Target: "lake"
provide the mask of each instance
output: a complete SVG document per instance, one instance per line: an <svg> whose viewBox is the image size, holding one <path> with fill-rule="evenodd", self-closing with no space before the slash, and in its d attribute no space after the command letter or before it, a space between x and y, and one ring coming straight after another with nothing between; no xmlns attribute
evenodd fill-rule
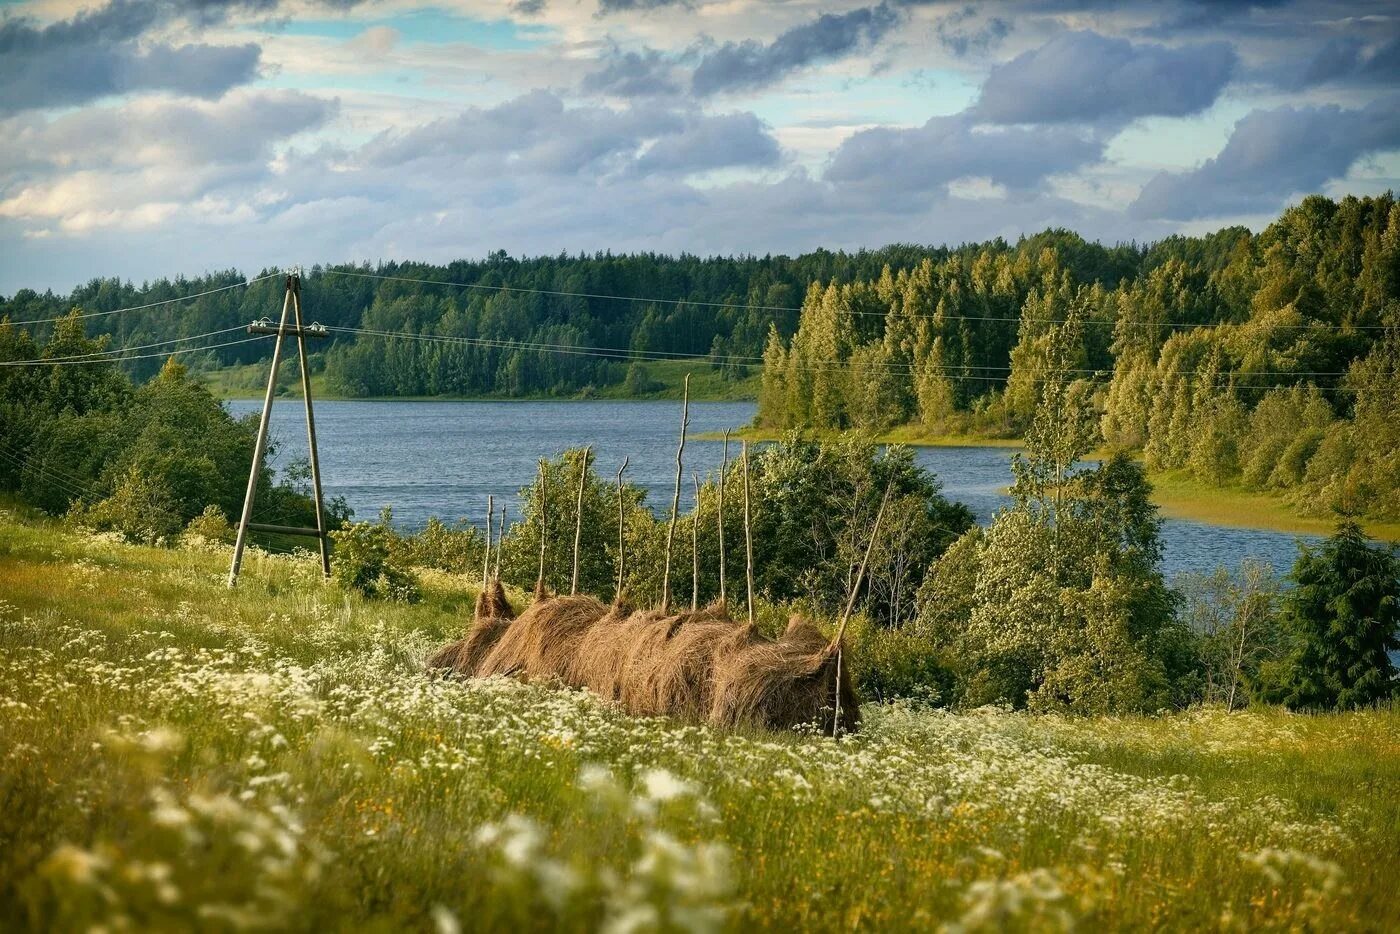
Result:
<svg viewBox="0 0 1400 934"><path fill-rule="evenodd" d="M414 530L435 515L449 522L463 516L481 525L488 493L509 504L512 519L519 516L517 492L533 480L538 460L579 445L592 444L599 473L612 476L625 455L631 459L626 478L647 490L649 503L659 510L669 504L674 478L674 460L681 405L673 401L328 401L315 404L324 488L328 496L343 496L361 519L374 519L383 505L392 504L397 525ZM1283 572L1295 561L1298 540L1317 541L1315 537L1170 519L1162 524L1167 575L1237 565L1247 557L1265 561ZM1001 491L1011 482L1009 448L918 448L917 461L940 478L947 496L967 504L984 525L1008 499ZM300 398L285 398L273 405L272 436L278 446L273 465L306 455L306 438ZM690 432L697 434L741 427L754 418L753 402L691 404ZM683 507L691 502L689 472L705 473L719 468L722 443L691 438L686 444ZM260 400L233 400L227 405L237 415L261 410ZM738 455L738 443L731 443L731 458Z"/></svg>

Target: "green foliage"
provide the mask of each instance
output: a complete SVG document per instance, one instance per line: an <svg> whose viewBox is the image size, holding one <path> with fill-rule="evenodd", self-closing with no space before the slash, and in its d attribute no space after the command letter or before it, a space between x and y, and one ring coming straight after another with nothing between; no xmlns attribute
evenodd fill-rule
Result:
<svg viewBox="0 0 1400 934"><path fill-rule="evenodd" d="M1268 565L1247 560L1236 573L1221 568L1211 573L1188 573L1173 581L1182 597L1181 617L1196 636L1201 682L1199 690L1202 701L1234 709L1253 699L1260 699L1259 684L1262 668L1278 658L1285 645L1279 611L1281 592L1279 582Z"/></svg>
<svg viewBox="0 0 1400 934"><path fill-rule="evenodd" d="M1290 643L1288 657L1266 668L1263 677L1267 696L1294 708L1324 708L1347 709L1369 705L1395 697L1400 691L1400 679L1388 653L1400 648L1400 557L1393 550L1371 545L1355 523L1343 522L1332 536L1315 550L1304 547L1290 574L1294 586L1283 599L1283 621Z"/></svg>
<svg viewBox="0 0 1400 934"><path fill-rule="evenodd" d="M184 525L178 502L165 483L134 468L121 477L111 495L89 506L74 506L68 517L76 524L96 530L117 532L129 541L145 544L161 544L171 541Z"/></svg>
<svg viewBox="0 0 1400 934"><path fill-rule="evenodd" d="M1097 420L1081 384L1061 362L1078 351L1081 320L1072 310L1064 322L1045 333L1042 343L1046 365L1024 452L1014 460L1013 506L999 514L984 533L966 536L936 563L921 589L917 628L944 653L955 676L951 699L964 706L998 703L1086 714L1154 710L1186 701L1192 657L1189 636L1174 617L1175 602L1160 573L1160 525L1141 466L1118 454L1095 468L1073 469L1094 442Z"/></svg>
<svg viewBox="0 0 1400 934"><path fill-rule="evenodd" d="M367 597L407 603L417 602L421 594L413 574L392 562L391 554L395 549L395 535L386 520L375 523L361 522L349 524L330 533L334 544L332 567L333 578L343 587Z"/></svg>
<svg viewBox="0 0 1400 934"><path fill-rule="evenodd" d="M969 433L998 437L1028 433L1041 413L1041 385L1054 374L1083 378L1073 391L1093 397L1092 407L1070 406L1096 421L1103 440L1112 450L1141 450L1153 470L1187 469L1205 483L1284 491L1303 511L1400 518L1400 421L1393 417L1400 403L1400 276L1400 205L1388 194L1372 198L1308 198L1255 237L1240 227L1197 238L1173 237L1142 251L1099 252L1063 232L1030 238L1014 246L979 244L908 268L889 267L863 281L835 280L812 285L791 340L775 329L767 339L758 421L769 428L885 429L910 423L931 434Z"/></svg>
<svg viewBox="0 0 1400 934"><path fill-rule="evenodd" d="M220 508L216 505L210 504L187 524L184 533L185 539L224 544L233 544L236 537L236 530Z"/></svg>
<svg viewBox="0 0 1400 934"><path fill-rule="evenodd" d="M485 536L467 520L463 519L450 526L431 516L423 529L412 535L393 535L390 541L394 563L407 567L418 567L439 570L457 574L480 575L483 567L485 544Z"/></svg>
<svg viewBox="0 0 1400 934"><path fill-rule="evenodd" d="M144 540L168 539L211 506L228 516L241 513L255 441L256 418L237 420L172 357L154 377L138 387L109 362L0 368L0 427L6 429L0 445L0 489L16 490L25 501L56 515L70 510L84 522ZM0 359L46 359L97 352L107 341L83 336L84 320L71 315L56 324L50 342L40 347L9 323L0 323ZM278 484L266 468L259 473L257 504L261 511L291 525L316 525L307 468L292 467ZM350 514L342 501L330 503L328 519L332 527ZM155 511L145 520L135 514L146 504Z"/></svg>

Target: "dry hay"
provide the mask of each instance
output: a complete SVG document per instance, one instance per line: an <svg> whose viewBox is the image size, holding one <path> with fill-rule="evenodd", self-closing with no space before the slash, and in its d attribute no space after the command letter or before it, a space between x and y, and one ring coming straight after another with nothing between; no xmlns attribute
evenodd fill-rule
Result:
<svg viewBox="0 0 1400 934"><path fill-rule="evenodd" d="M475 672L476 676L515 675L525 680L546 680L559 677L567 661L574 653L578 641L589 627L608 612L608 607L596 599L586 596L562 596L535 601L511 623Z"/></svg>
<svg viewBox="0 0 1400 934"><path fill-rule="evenodd" d="M719 728L758 726L773 729L785 729L804 724L816 724L825 734L833 732L837 683L837 650L812 623L795 616L779 640L767 640L753 633L742 643L717 657L714 674L714 694L708 722ZM840 668L840 725L843 732L855 731L860 721L858 701L851 682L848 665Z"/></svg>
<svg viewBox="0 0 1400 934"><path fill-rule="evenodd" d="M656 610L629 611L624 605L608 606L586 595L538 600L512 622L474 672L477 676L512 675L531 681L558 681L573 688L584 688L619 705L631 715L663 716L730 729L749 725L781 730L811 723L831 732L836 684L835 650L812 624L795 618L780 639L768 639L749 624L738 624L716 606L696 612L664 614ZM859 725L858 704L847 671L842 670L841 727L848 732Z"/></svg>
<svg viewBox="0 0 1400 934"><path fill-rule="evenodd" d="M429 670L464 676L474 675L478 667L509 627L515 616L499 579L494 579L478 593L473 623L466 637L448 644L429 658L426 664Z"/></svg>

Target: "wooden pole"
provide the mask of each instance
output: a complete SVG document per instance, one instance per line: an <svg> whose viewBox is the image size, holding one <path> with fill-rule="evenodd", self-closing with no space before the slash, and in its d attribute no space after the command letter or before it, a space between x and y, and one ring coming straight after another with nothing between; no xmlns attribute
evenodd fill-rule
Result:
<svg viewBox="0 0 1400 934"><path fill-rule="evenodd" d="M488 583L492 549L492 524L494 520L494 506L493 495L488 494L488 504L487 519L485 529L485 554L483 564L482 585L483 591Z"/></svg>
<svg viewBox="0 0 1400 934"><path fill-rule="evenodd" d="M692 524L692 593L691 608L692 612L698 611L699 577L698 536L698 527L700 511L700 486L697 475L693 472L692 476L695 492L695 503Z"/></svg>
<svg viewBox="0 0 1400 934"><path fill-rule="evenodd" d="M877 512L869 541L860 565L838 628L829 650L834 648L836 655L836 675L833 732L833 739L839 738L840 724L840 693L843 658L842 638L852 612L855 601L880 529L881 523L893 484L893 477L887 484Z"/></svg>
<svg viewBox="0 0 1400 934"><path fill-rule="evenodd" d="M316 431L313 410L309 367L300 301L300 275L291 277L292 289L291 293L296 329L300 371L304 400L310 465L316 514L316 525L323 575L327 579L331 575L329 547L324 516L323 498Z"/></svg>
<svg viewBox="0 0 1400 934"><path fill-rule="evenodd" d="M622 601L625 576L625 517L623 491L623 474L628 466L630 458L626 456L617 474L618 533L618 572L614 603L619 606Z"/></svg>
<svg viewBox="0 0 1400 934"><path fill-rule="evenodd" d="M499 579L502 556L504 532L507 510L506 504L503 502L498 518L496 545L496 553L493 565L493 577Z"/></svg>
<svg viewBox="0 0 1400 934"><path fill-rule="evenodd" d="M875 518L871 536L861 562L836 634L831 643L832 647L838 647L852 612L859 589L866 571L867 565L877 538L884 512L889 498L893 483L892 479L887 485Z"/></svg>
<svg viewBox="0 0 1400 934"><path fill-rule="evenodd" d="M725 429L723 437L722 462L718 485L719 500L718 509L719 567L719 599L721 608L725 608L727 604L726 575L726 550L724 524L725 490L725 475L727 471L727 463L730 431Z"/></svg>
<svg viewBox="0 0 1400 934"><path fill-rule="evenodd" d="M741 446L744 504L744 528L745 532L748 621L751 626L755 625L753 550L752 543L751 520L749 462L747 440Z"/></svg>
<svg viewBox="0 0 1400 934"><path fill-rule="evenodd" d="M579 582L579 558L581 542L582 510L588 463L591 449L591 445L584 448L580 464L577 499L571 589L571 595L577 595Z"/></svg>
<svg viewBox="0 0 1400 934"><path fill-rule="evenodd" d="M671 563L675 530L678 518L679 502L683 469L683 453L688 422L688 394L689 374L686 374L683 386L683 407L680 437L676 459L676 474L670 520L668 527L667 543L665 553L665 565L663 573L663 587L661 611L664 614L669 612L671 594Z"/></svg>
<svg viewBox="0 0 1400 934"><path fill-rule="evenodd" d="M228 582L230 588L234 587L238 577L265 453L268 431L283 343L283 333L286 327L292 299L292 277L288 275L283 308L279 325L262 412L260 418L244 505L239 523Z"/></svg>
<svg viewBox="0 0 1400 934"><path fill-rule="evenodd" d="M536 595L540 596L544 595L546 556L547 530L547 481L546 462L542 459L539 463L540 484L539 511L539 528L540 543Z"/></svg>

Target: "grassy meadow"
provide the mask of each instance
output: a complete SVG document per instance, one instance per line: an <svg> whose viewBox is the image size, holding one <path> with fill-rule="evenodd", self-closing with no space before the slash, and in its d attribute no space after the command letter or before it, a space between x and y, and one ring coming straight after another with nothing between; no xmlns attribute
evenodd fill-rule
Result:
<svg viewBox="0 0 1400 934"><path fill-rule="evenodd" d="M864 731L838 741L810 735L725 734L657 719L629 719L589 695L498 680L467 684L424 677L423 657L465 628L475 590L470 580L426 573L421 605L370 604L320 583L311 560L254 553L235 592L224 588L228 552L220 546L149 549L64 529L9 508L0 515L0 915L14 929L385 929L642 930L853 929L1030 930L1097 929L1382 930L1400 925L1394 858L1400 844L1400 710L1320 716L1202 710L1145 718L1067 719L987 710L958 714L906 706L866 706Z"/></svg>

